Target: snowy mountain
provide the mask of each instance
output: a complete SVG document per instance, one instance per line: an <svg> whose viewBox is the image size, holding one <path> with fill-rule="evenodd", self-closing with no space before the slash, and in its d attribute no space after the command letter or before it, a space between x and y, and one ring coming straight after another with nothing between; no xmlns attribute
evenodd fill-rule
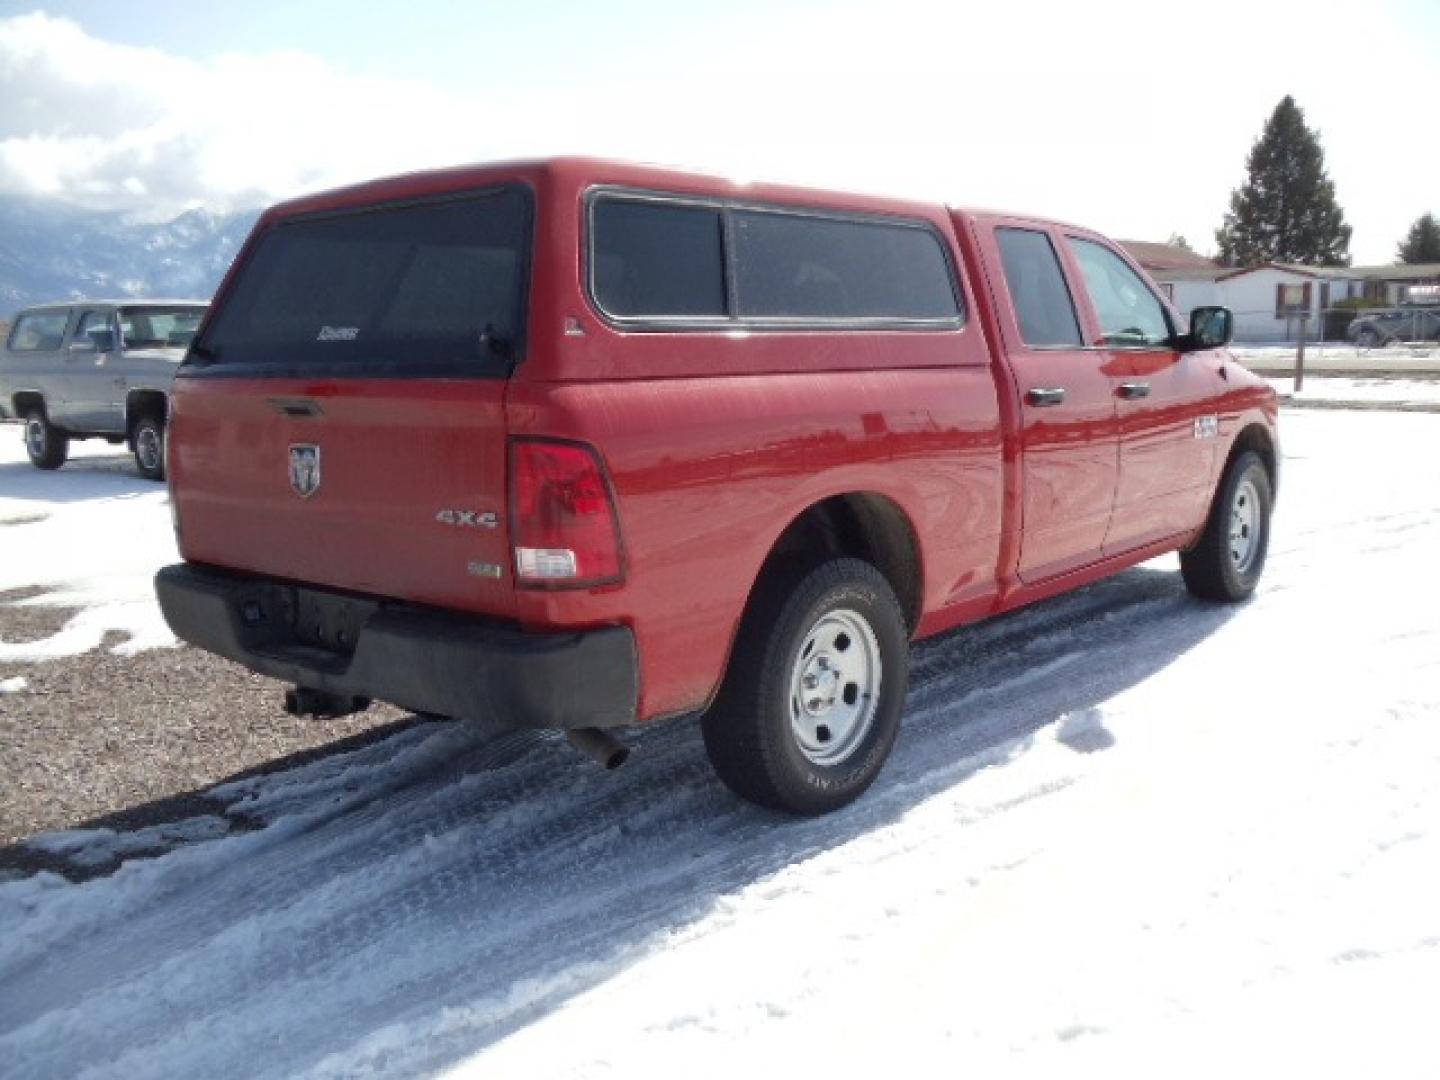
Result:
<svg viewBox="0 0 1440 1080"><path fill-rule="evenodd" d="M139 222L119 213L87 210L58 200L0 195L0 320L29 304L68 298L130 296L209 298L257 217L258 210L219 214L199 208L164 223Z"/></svg>

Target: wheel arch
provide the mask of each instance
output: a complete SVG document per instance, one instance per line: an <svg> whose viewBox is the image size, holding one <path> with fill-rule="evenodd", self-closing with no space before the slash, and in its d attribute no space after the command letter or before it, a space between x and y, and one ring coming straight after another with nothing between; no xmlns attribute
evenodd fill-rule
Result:
<svg viewBox="0 0 1440 1080"><path fill-rule="evenodd" d="M1232 441L1224 467L1220 473L1221 480L1225 476L1234 460L1241 454L1247 452L1255 452L1261 459L1265 466L1271 484L1272 494L1278 493L1279 469L1278 449L1272 432L1265 424L1257 420L1247 424L1240 430Z"/></svg>
<svg viewBox="0 0 1440 1080"><path fill-rule="evenodd" d="M169 399L165 391L152 389L132 389L127 393L125 406L126 432L132 436L135 425L143 418L152 417L164 422L168 421Z"/></svg>
<svg viewBox="0 0 1440 1080"><path fill-rule="evenodd" d="M49 419L48 408L43 393L37 390L18 390L13 393L11 403L17 417L23 417L27 411L37 406L45 416Z"/></svg>
<svg viewBox="0 0 1440 1080"><path fill-rule="evenodd" d="M829 558L852 557L870 563L883 575L895 593L911 634L916 630L923 608L923 561L917 532L907 512L888 496L868 491L851 491L817 500L792 518L772 544L754 580L744 611L749 612L760 589L779 576L808 569Z"/></svg>

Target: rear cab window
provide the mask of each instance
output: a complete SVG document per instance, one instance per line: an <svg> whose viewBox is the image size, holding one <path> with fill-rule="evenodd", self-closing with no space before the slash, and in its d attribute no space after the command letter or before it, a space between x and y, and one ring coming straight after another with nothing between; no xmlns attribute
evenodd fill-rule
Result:
<svg viewBox="0 0 1440 1080"><path fill-rule="evenodd" d="M410 377L505 376L522 355L533 211L529 187L509 185L454 196L280 219L261 235L200 341L191 350L185 366L189 373Z"/></svg>
<svg viewBox="0 0 1440 1080"><path fill-rule="evenodd" d="M1031 348L1078 348L1083 342L1073 298L1069 290L1054 247L1048 235L1040 230L1000 226L994 231L1002 260L1006 282L1023 342Z"/></svg>
<svg viewBox="0 0 1440 1080"><path fill-rule="evenodd" d="M599 191L591 195L588 259L592 303L610 320L634 328L844 328L953 329L964 323L959 288L940 238L928 222L853 216L820 210L748 206L720 200L693 200L656 194Z"/></svg>

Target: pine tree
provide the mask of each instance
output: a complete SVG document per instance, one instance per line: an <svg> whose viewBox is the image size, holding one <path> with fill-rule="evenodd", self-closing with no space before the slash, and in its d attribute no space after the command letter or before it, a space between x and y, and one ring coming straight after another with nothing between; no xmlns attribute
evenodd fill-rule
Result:
<svg viewBox="0 0 1440 1080"><path fill-rule="evenodd" d="M1397 256L1399 263L1406 264L1440 263L1440 223L1433 214L1427 212L1417 219L1412 225L1405 239L1398 247Z"/></svg>
<svg viewBox="0 0 1440 1080"><path fill-rule="evenodd" d="M1246 267L1269 261L1313 265L1348 265L1351 231L1335 198L1334 186L1325 171L1322 151L1317 135L1306 126L1303 113L1288 94L1276 107L1247 158L1248 177L1244 185L1232 192L1229 211L1216 235L1221 265Z"/></svg>

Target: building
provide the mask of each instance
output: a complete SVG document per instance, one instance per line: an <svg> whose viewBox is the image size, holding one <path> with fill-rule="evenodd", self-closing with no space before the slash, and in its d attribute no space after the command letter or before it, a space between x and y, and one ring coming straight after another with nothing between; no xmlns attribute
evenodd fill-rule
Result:
<svg viewBox="0 0 1440 1080"><path fill-rule="evenodd" d="M1123 245L1181 312L1205 305L1228 306L1235 315L1235 340L1246 343L1277 343L1297 341L1304 318L1306 336L1314 340L1322 331L1322 312L1342 300L1366 296L1367 279L1360 270L1272 263L1246 268L1222 267L1192 252L1162 244L1122 241Z"/></svg>

